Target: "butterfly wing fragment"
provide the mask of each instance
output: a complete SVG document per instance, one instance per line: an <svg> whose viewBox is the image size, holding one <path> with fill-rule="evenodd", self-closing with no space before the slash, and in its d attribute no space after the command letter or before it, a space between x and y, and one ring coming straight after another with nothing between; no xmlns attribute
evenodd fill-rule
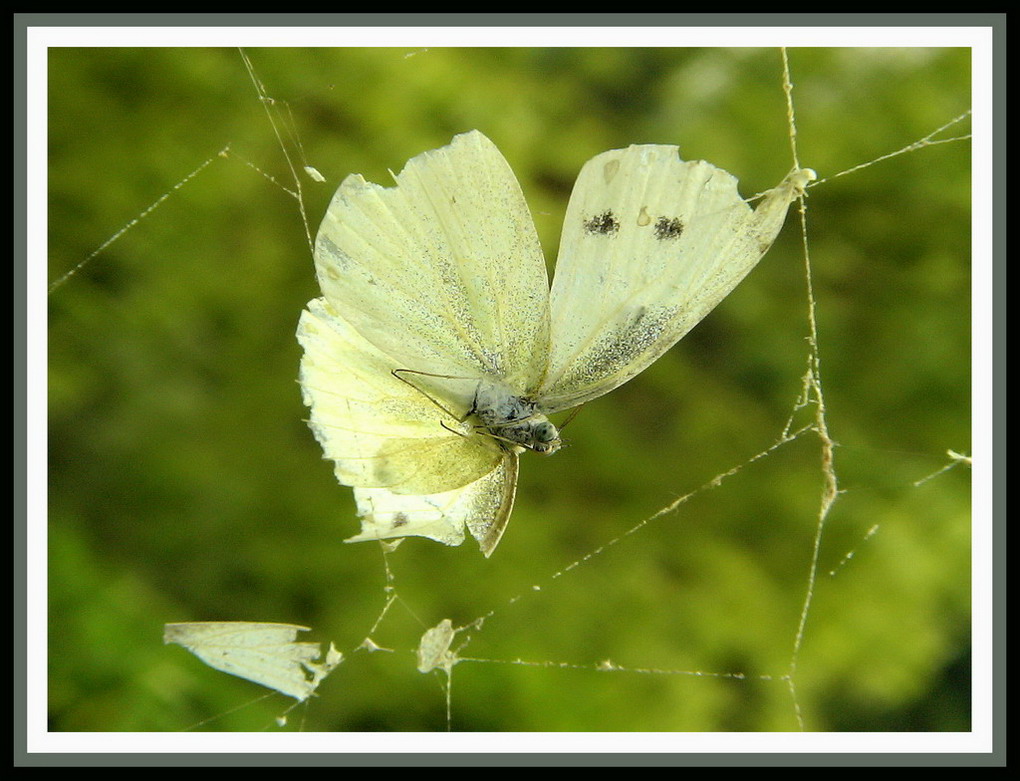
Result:
<svg viewBox="0 0 1020 781"><path fill-rule="evenodd" d="M450 646L456 634L450 619L443 619L439 624L430 628L422 635L417 652L417 670L422 673L427 673L437 668L442 668L449 672L456 660L455 654L450 652Z"/></svg>
<svg viewBox="0 0 1020 781"><path fill-rule="evenodd" d="M324 659L320 662L321 648L320 643L295 641L299 632L309 631L307 627L276 623L236 622L193 622L165 624L164 643L178 644L190 651L211 667L265 686L302 701L310 697L320 683L342 660L342 655L331 644Z"/></svg>

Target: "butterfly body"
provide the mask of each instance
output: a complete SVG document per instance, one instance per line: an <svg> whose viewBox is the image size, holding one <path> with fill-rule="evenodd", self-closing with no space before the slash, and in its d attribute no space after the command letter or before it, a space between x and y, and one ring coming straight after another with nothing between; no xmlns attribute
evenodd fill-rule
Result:
<svg viewBox="0 0 1020 781"><path fill-rule="evenodd" d="M514 394L512 390L502 383L485 380L478 383L473 406L473 413L487 432L517 454L529 450L547 455L556 452L561 445L557 429L539 409L539 405L535 400Z"/></svg>

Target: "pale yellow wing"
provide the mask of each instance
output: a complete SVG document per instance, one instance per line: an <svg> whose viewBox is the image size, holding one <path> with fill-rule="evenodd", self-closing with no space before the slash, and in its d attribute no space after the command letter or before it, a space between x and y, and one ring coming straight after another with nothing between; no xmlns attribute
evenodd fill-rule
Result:
<svg viewBox="0 0 1020 781"><path fill-rule="evenodd" d="M164 642L182 645L211 667L279 691L300 701L310 696L321 682L342 659L342 655L331 645L323 661L317 661L322 654L320 643L295 641L299 632L308 631L307 627L288 624L244 622L192 622L165 624Z"/></svg>
<svg viewBox="0 0 1020 781"><path fill-rule="evenodd" d="M769 248L781 228L790 204L813 175L800 170L769 192L754 211L739 195L735 177L703 161L682 162L675 146L645 145L602 153L586 163L578 177L567 208L551 295L551 352L549 369L538 395L543 410L555 411L578 405L618 387L652 363L700 321L743 279Z"/></svg>
<svg viewBox="0 0 1020 781"><path fill-rule="evenodd" d="M543 256L529 210L512 170L494 145L481 132L473 131L456 136L450 145L424 153L407 162L391 189L367 182L359 175L348 176L337 190L319 229L314 250L317 275L324 296L365 339L395 360L399 367L430 374L499 378L519 392L535 387L545 369L548 345L548 283Z"/></svg>
<svg viewBox="0 0 1020 781"><path fill-rule="evenodd" d="M351 542L421 536L449 545L459 545L465 539L464 528L477 540L484 556L490 556L503 534L513 505L517 479L518 458L514 453L504 452L502 460L493 470L476 481L451 491L420 495L398 494L386 489L370 488L355 488L355 495L362 524L362 532L346 541Z"/></svg>
<svg viewBox="0 0 1020 781"><path fill-rule="evenodd" d="M437 399L394 376L392 370L401 368L401 363L375 348L324 299L314 299L302 314L297 337L304 350L299 374L304 400L310 409L309 424L323 450L324 456L334 462L337 479L345 485L367 488L383 488L399 494L433 494L452 490L473 482L496 469L503 460L503 451L491 437L479 436L456 420L467 412L469 402L452 398Z"/></svg>

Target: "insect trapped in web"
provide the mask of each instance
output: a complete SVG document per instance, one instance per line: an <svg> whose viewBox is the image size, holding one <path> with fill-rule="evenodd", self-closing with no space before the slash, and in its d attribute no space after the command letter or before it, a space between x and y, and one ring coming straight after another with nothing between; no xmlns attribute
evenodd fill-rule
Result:
<svg viewBox="0 0 1020 781"><path fill-rule="evenodd" d="M304 350L299 376L313 431L341 483L353 487L363 529L348 541L426 537L453 546L463 542L466 529L489 557L504 533L515 496L519 455L529 450L549 455L560 447L559 432L548 416L582 405L620 386L649 366L704 318L756 265L779 233L789 208L815 176L810 169L795 170L751 208L739 194L734 176L704 161L682 161L674 145L637 145L601 153L583 165L569 200L551 289L535 227L516 177L494 144L477 130L456 136L450 145L412 158L388 189L351 174L340 185L320 226L313 253L322 296L310 302L299 323L298 338Z"/></svg>

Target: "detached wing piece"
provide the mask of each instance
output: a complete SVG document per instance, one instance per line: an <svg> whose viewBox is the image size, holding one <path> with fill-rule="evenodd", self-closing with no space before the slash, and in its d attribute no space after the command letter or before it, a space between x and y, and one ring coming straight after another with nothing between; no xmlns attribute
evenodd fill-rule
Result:
<svg viewBox="0 0 1020 781"><path fill-rule="evenodd" d="M238 622L192 622L165 624L164 643L178 644L190 651L211 667L265 686L302 701L310 697L319 684L342 660L342 655L331 645L323 661L317 662L321 655L319 643L296 641L297 634L309 628L290 624Z"/></svg>
<svg viewBox="0 0 1020 781"><path fill-rule="evenodd" d="M781 229L789 204L799 196L814 173L799 170L766 195L755 211L740 197L734 176L703 161L682 162L675 146L646 145L605 152L586 163L578 177L567 208L551 295L551 350L549 370L537 395L545 412L570 408L609 392L645 369L696 325L744 278L769 248Z"/></svg>

